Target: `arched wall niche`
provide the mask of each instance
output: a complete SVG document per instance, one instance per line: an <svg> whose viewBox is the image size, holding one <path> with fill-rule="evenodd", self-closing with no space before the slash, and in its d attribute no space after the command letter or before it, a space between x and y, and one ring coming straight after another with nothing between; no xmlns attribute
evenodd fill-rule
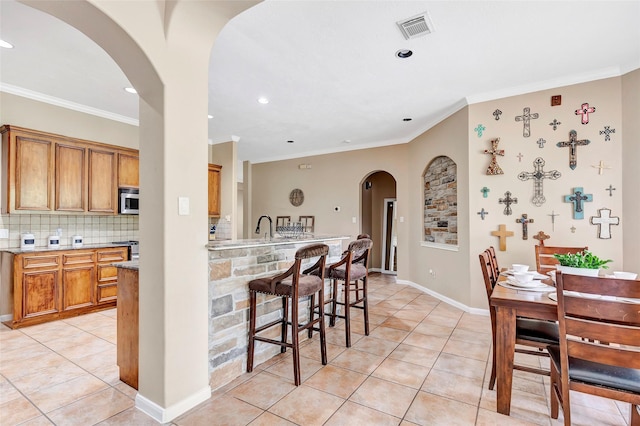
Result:
<svg viewBox="0 0 640 426"><path fill-rule="evenodd" d="M423 174L424 196L424 220L423 241L429 245L449 247L458 247L457 208L457 165L452 159L446 156L437 156L427 166Z"/></svg>

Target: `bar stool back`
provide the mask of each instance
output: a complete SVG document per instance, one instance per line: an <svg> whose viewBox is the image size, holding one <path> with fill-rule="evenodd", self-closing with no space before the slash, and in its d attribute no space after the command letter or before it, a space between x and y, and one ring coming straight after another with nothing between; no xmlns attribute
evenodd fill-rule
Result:
<svg viewBox="0 0 640 426"><path fill-rule="evenodd" d="M321 357L323 366L327 363L324 316L319 314L316 319L311 304L310 311L310 320L304 324L299 324L299 299L310 297L317 293L320 306L324 306L324 273L326 258L330 248L325 244L313 244L301 248L296 251L294 264L285 272L276 276L254 279L249 282L250 304L250 317L247 368L248 373L253 370L254 352L255 341L259 341L274 344L281 346L281 353L285 352L287 348L292 348L293 354L294 381L296 386L300 385L299 331L308 330L315 330L320 332ZM281 318L256 328L257 293L276 295L282 298L283 313ZM276 325L281 326L281 336L280 341L257 335L261 332ZM319 257L316 263L302 273L302 260ZM288 326L291 326L291 342L288 342L287 335ZM289 300L291 300L291 319L288 318ZM316 275L306 275L315 271Z"/></svg>

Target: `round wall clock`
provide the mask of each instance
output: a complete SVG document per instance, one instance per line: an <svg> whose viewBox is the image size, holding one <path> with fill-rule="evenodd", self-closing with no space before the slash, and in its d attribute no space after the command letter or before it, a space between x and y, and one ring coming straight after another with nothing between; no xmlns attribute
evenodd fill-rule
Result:
<svg viewBox="0 0 640 426"><path fill-rule="evenodd" d="M304 199L304 195L302 190L297 188L292 190L289 196L289 199L292 205L298 207L296 206L300 206L303 203Z"/></svg>

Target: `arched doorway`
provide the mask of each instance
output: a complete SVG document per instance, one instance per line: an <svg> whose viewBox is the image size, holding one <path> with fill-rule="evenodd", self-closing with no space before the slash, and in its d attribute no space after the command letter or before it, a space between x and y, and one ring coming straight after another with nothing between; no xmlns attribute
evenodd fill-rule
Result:
<svg viewBox="0 0 640 426"><path fill-rule="evenodd" d="M361 232L370 235L374 243L370 264L370 270L385 273L395 274L397 270L397 245L396 188L397 184L395 178L386 171L374 171L367 175L361 182Z"/></svg>

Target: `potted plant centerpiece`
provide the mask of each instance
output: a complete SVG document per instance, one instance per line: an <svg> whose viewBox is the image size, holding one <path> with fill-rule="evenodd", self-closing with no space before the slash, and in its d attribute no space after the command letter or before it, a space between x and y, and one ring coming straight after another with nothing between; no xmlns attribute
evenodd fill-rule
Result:
<svg viewBox="0 0 640 426"><path fill-rule="evenodd" d="M612 262L612 259L603 260L587 250L575 253L561 254L554 254L554 256L560 263L557 269L564 273L587 276L598 276L600 268L607 269L606 264Z"/></svg>

